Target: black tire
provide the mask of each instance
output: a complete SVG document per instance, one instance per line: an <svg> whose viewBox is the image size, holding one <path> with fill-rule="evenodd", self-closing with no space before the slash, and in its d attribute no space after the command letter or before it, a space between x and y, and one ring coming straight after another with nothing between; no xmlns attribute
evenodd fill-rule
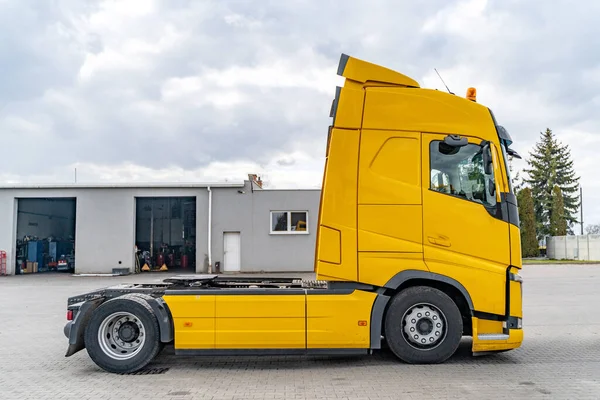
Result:
<svg viewBox="0 0 600 400"><path fill-rule="evenodd" d="M131 293L130 296L138 297L139 298L148 302L153 301L156 299L154 297L144 293ZM165 346L165 342L160 341L160 324L159 326L159 335L158 333L159 341L159 348L157 356L163 350Z"/></svg>
<svg viewBox="0 0 600 400"><path fill-rule="evenodd" d="M459 309L453 300L443 292L434 288L423 286L418 286L405 289L399 293L391 300L386 315L384 325L386 341L394 355L403 361L412 364L433 364L442 363L454 354L458 347L462 338L463 326L462 316ZM413 308L419 304L426 305L425 308ZM417 318L410 318L404 319L409 315L413 315ZM409 332L405 334L405 327ZM407 335L411 332L411 338Z"/></svg>
<svg viewBox="0 0 600 400"><path fill-rule="evenodd" d="M160 333L157 319L151 308L145 300L134 294L128 294L109 300L102 304L94 311L86 328L84 337L86 349L91 359L100 367L106 371L114 373L129 373L137 371L143 368L155 358L162 348L160 340ZM132 314L136 320L136 325L132 327L138 330L138 334L142 332L143 339L136 352L125 359L117 359L120 355L117 347L113 345L112 356L107 344L101 344L99 334L104 321L115 313L121 313L126 312ZM141 324L143 329L136 328Z"/></svg>

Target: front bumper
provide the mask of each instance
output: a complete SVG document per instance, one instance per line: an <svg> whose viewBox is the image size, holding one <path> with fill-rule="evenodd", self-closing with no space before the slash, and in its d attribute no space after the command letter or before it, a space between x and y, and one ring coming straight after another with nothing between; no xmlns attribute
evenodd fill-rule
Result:
<svg viewBox="0 0 600 400"><path fill-rule="evenodd" d="M482 334L475 331L473 333L473 340L472 349L473 353L505 351L515 349L520 347L524 339L524 333L522 327L522 323L520 318L514 318L519 322L513 328L512 326L507 329L503 329L503 333L486 333Z"/></svg>
<svg viewBox="0 0 600 400"><path fill-rule="evenodd" d="M494 352L510 350L520 347L523 341L524 335L522 321L522 304L523 290L522 292L523 279L518 273L517 269L511 266L507 271L507 289L508 301L506 312L509 317L504 321L500 320L506 318L492 319L472 317L473 335L473 342L472 349L473 353Z"/></svg>

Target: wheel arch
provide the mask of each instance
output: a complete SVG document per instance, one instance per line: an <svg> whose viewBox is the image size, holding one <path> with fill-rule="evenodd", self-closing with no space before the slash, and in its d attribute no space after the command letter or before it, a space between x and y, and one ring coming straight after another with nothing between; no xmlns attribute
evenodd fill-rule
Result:
<svg viewBox="0 0 600 400"><path fill-rule="evenodd" d="M419 286L427 286L440 290L449 296L457 305L462 315L465 334L472 334L472 327L473 303L469 294L462 284L454 279L444 275L426 271L412 270L408 270L398 273L393 277L379 290L372 309L371 320L371 349L381 349L381 337L384 333L383 322L385 318L390 300L397 294L410 287Z"/></svg>
<svg viewBox="0 0 600 400"><path fill-rule="evenodd" d="M174 326L172 316L169 307L162 297L154 297L147 294L139 293L132 293L131 295L146 301L154 313L159 325L160 337L160 341L163 343L168 343L174 340Z"/></svg>

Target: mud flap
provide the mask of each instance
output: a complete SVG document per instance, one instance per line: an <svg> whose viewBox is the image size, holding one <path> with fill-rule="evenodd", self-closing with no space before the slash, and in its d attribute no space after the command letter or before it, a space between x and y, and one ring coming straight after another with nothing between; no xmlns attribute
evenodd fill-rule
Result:
<svg viewBox="0 0 600 400"><path fill-rule="evenodd" d="M65 328L65 334L69 340L69 345L65 357L69 357L84 349L85 348L84 337L85 329L90 319L93 312L105 299L103 298L96 299L87 301L82 304L73 321L69 322Z"/></svg>

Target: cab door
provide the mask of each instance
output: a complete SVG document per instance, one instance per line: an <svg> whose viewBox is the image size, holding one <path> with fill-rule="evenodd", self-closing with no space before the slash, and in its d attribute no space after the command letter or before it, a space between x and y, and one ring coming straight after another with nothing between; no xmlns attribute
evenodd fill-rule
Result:
<svg viewBox="0 0 600 400"><path fill-rule="evenodd" d="M497 151L491 143L491 154L494 164L490 174L485 173L484 160L480 138L468 138L468 144L457 146L447 145L444 134L423 134L422 148L423 172L423 236L424 260L431 272L447 276L461 283L470 294L475 310L501 315L505 314L506 270L510 263L509 230L508 224L501 217L499 189L502 181Z"/></svg>

